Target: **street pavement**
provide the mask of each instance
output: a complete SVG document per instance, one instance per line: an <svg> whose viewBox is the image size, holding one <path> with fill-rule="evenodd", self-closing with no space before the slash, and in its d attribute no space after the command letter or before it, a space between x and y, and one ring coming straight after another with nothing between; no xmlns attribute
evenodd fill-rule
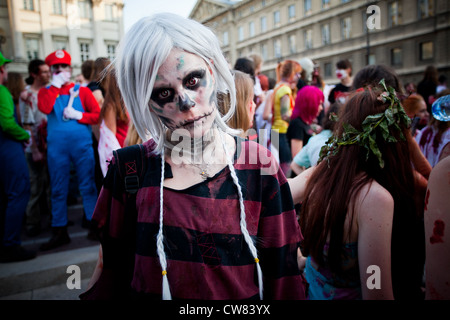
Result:
<svg viewBox="0 0 450 320"><path fill-rule="evenodd" d="M95 268L98 256L99 242L87 238L88 230L82 227L83 213L83 207L79 198L78 202L68 207L68 215L69 223L68 230L71 240L69 244L44 252L39 250L39 246L50 239L51 235L50 220L50 214L44 215L42 219L42 233L35 237L27 237L24 231L22 234L22 246L37 251L36 258L26 261L6 263L0 263L0 300L79 300L78 296L86 290L90 278ZM81 289L75 288L79 282ZM79 266L75 267L67 268L71 266Z"/></svg>

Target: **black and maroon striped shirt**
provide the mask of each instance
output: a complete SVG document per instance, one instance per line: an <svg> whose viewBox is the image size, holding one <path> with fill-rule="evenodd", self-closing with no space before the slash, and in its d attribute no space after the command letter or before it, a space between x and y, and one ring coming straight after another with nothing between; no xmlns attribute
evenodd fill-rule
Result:
<svg viewBox="0 0 450 320"><path fill-rule="evenodd" d="M214 300L259 299L255 262L240 230L240 210L237 189L231 177L229 168L225 167L222 171L200 183L180 191L164 187L164 242L168 263L167 274L173 299L201 299ZM234 165L243 193L248 231L255 242L263 274L265 299L305 299L305 282L297 267L297 249L302 238L287 180L269 151L255 142L235 138L237 146L234 158ZM161 298L162 276L157 252L156 239L159 227L161 164L161 158L153 153L155 143L151 140L144 144L147 151L147 169L143 183L136 196L137 213L133 227L131 259L127 260L117 252L127 251L126 237L127 215L125 211L127 196L123 181L114 162L110 166L93 217L102 231L103 265L104 278L95 285L110 289L114 286L107 274L115 272L115 278L121 272L129 272L128 279L124 274L121 280L126 285L121 288L141 298ZM166 163L166 179L171 177L170 166ZM123 271L111 271L120 264Z"/></svg>

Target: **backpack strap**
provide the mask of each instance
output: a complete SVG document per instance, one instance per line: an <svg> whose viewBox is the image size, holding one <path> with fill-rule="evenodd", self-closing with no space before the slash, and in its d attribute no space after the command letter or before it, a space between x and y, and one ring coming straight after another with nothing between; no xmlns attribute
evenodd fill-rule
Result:
<svg viewBox="0 0 450 320"><path fill-rule="evenodd" d="M135 195L139 189L142 185L143 179L146 170L145 147L141 144L137 144L139 145L134 145L124 148L113 151L113 155L115 159L119 172L120 176L123 178L125 186L125 191L130 194Z"/></svg>

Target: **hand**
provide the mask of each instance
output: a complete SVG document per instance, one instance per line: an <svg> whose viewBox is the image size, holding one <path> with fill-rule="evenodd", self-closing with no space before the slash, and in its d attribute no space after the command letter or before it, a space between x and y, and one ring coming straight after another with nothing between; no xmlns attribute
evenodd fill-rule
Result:
<svg viewBox="0 0 450 320"><path fill-rule="evenodd" d="M29 135L29 139L25 141L24 140L24 144L25 148L29 148L30 147L32 143L32 139L30 130L25 130Z"/></svg>
<svg viewBox="0 0 450 320"><path fill-rule="evenodd" d="M44 160L44 155L37 149L33 149L32 152L32 158L34 162L38 162Z"/></svg>
<svg viewBox="0 0 450 320"><path fill-rule="evenodd" d="M57 74L53 74L52 81L51 80L51 85L58 88L62 88L61 87L66 81L65 82L65 77L63 73L64 72L61 72Z"/></svg>
<svg viewBox="0 0 450 320"><path fill-rule="evenodd" d="M70 81L71 76L71 72L67 71L63 71L60 73L62 78L64 81L64 83L62 84L64 84Z"/></svg>
<svg viewBox="0 0 450 320"><path fill-rule="evenodd" d="M79 120L83 117L83 113L74 109L73 107L66 107L63 112L63 118L68 119Z"/></svg>
<svg viewBox="0 0 450 320"><path fill-rule="evenodd" d="M61 86L70 81L71 73L67 71L63 71L61 72L53 75L51 85L52 85L58 88L61 88Z"/></svg>

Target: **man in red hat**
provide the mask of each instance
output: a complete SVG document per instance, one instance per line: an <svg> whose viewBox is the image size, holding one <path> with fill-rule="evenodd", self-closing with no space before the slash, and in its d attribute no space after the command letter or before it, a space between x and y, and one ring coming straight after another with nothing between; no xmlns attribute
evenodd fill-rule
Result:
<svg viewBox="0 0 450 320"><path fill-rule="evenodd" d="M51 188L52 222L52 238L40 247L43 251L55 248L70 242L70 238L67 232L67 198L69 186L70 166L72 162L76 170L86 218L90 222L97 199L97 189L95 183L95 160L92 145L91 125L99 123L100 107L89 89L81 86L70 81L72 71L71 64L71 57L65 50L57 50L46 57L45 62L50 66L52 75L51 85L41 89L38 94L38 109L48 115L47 134L47 154Z"/></svg>

